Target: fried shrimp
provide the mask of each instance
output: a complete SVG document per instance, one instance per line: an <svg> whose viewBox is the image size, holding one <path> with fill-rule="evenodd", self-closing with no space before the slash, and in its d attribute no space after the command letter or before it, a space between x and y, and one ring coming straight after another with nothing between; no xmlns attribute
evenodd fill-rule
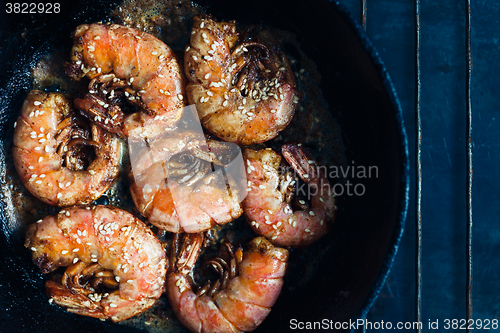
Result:
<svg viewBox="0 0 500 333"><path fill-rule="evenodd" d="M199 16L194 19L190 43L186 49L184 59L186 76L189 81L186 88L189 102L196 105L201 122L213 134L226 141L245 145L264 142L273 138L289 124L297 107L299 99L294 76L286 57L279 47L279 44L270 33L262 32L248 40L237 32L235 22L217 22L207 16Z"/></svg>
<svg viewBox="0 0 500 333"><path fill-rule="evenodd" d="M170 304L180 322L193 332L233 332L252 331L259 326L268 315L280 294L287 265L288 257L288 251L274 246L263 237L257 237L250 242L248 250L244 252L240 246L235 252L230 245L226 246L229 258L220 257L210 260L207 264L212 266L220 275L220 279L212 283L210 282L195 292L188 276L197 258L202 242L202 237L198 234L188 234L189 240L181 244L177 241L181 238L176 233L172 248L169 272L167 278L167 296Z"/></svg>
<svg viewBox="0 0 500 333"><path fill-rule="evenodd" d="M309 245L325 235L329 230L329 223L333 222L335 215L335 199L331 194L329 182L323 170L319 168L315 160L305 154L304 150L299 145L289 144L282 147L283 156L302 180L308 185L308 192L310 199L310 204L303 200L292 202L294 187L296 181L291 171L279 173L281 156L269 148L257 151L250 149L244 150L244 157L247 162L247 175L249 191L243 203L244 213L252 228L258 234L264 236L276 245L297 247ZM291 206L297 207L295 211Z"/></svg>
<svg viewBox="0 0 500 333"><path fill-rule="evenodd" d="M231 151L236 146L243 168L243 162L239 148L235 145L214 140L205 140L203 133L193 132L174 132L173 134L152 142L146 147L136 147L129 139L132 170L130 175L131 183L130 190L137 209L151 224L171 232L182 232L195 233L207 230L218 224L225 224L240 216L243 212L241 205L243 186L238 186L236 177L232 177L231 172L225 165L229 164L235 152Z"/></svg>
<svg viewBox="0 0 500 333"><path fill-rule="evenodd" d="M70 101L63 95L58 93L46 93L34 90L30 92L22 107L21 114L17 119L14 135L13 157L16 170L22 182L30 192L45 203L56 206L69 206L77 204L89 204L103 194L113 182L118 175L121 156L121 145L119 140L102 129L94 125L89 125L85 119L79 119L71 109Z"/></svg>
<svg viewBox="0 0 500 333"><path fill-rule="evenodd" d="M160 297L163 291L167 265L165 252L161 244L147 226L131 214L120 209L103 206L94 206L85 208L74 207L61 210L58 214L47 217L29 226L26 236L25 246L32 251L33 262L41 269L42 273L49 273L60 267L67 267L63 275L46 282L46 291L51 300L71 312L82 315L111 320L117 322L138 314L153 305L156 299Z"/></svg>
<svg viewBox="0 0 500 333"><path fill-rule="evenodd" d="M148 133L148 129L154 130L174 126L181 116L184 105L184 80L182 71L173 51L163 42L151 35L135 29L115 24L85 24L77 27L74 33L74 44L71 54L71 63L67 65L66 73L76 81L86 77L90 79L89 91L84 98L75 100L75 105L85 113L89 118L108 130L123 136L140 136ZM126 116L122 109L126 102L136 106L141 110Z"/></svg>

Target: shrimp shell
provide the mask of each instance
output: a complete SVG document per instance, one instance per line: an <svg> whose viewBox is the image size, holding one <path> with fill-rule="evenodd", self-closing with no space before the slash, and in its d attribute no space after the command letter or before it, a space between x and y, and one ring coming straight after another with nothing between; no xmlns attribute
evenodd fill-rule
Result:
<svg viewBox="0 0 500 333"><path fill-rule="evenodd" d="M204 295L200 296L194 293L186 270L172 268L167 277L167 296L170 304L180 322L193 332L234 332L251 331L258 327L269 314L281 291L288 260L288 251L274 246L263 237L257 237L250 242L249 248L238 261L237 275L229 280L226 285L213 296ZM197 247L193 245L190 249L190 255L197 257L191 252L198 251Z"/></svg>
<svg viewBox="0 0 500 333"><path fill-rule="evenodd" d="M63 156L65 152L58 151L58 146L62 143L58 140L69 130L72 130L70 102L64 95L57 93L46 93L34 90L30 92L23 104L20 115L17 120L14 135L13 157L15 168L22 182L30 192L45 203L56 206L69 206L77 204L89 204L103 194L113 182L118 175L121 156L121 147L120 140L96 126L91 126L92 134L92 144L98 148L94 150L96 157L85 170L72 170L63 165Z"/></svg>
<svg viewBox="0 0 500 333"><path fill-rule="evenodd" d="M117 78L126 80L128 84L135 92L135 96L128 96L132 100L139 100L142 111L128 115L124 122L123 131L126 136L140 136L146 128L152 128L154 132L162 128L174 126L181 117L184 105L184 79L182 71L173 51L164 43L150 34L135 29L115 24L108 25L95 23L79 25L74 32L74 45L70 55L71 63L67 65L66 73L75 80L79 80L84 77L91 79L113 72ZM114 119L108 119L111 123Z"/></svg>
<svg viewBox="0 0 500 333"><path fill-rule="evenodd" d="M265 142L275 137L289 124L298 105L299 96L294 77L287 59L280 49L276 40L268 33L260 33L258 41L238 42L239 36L234 22L217 22L207 16L199 16L194 18L190 43L185 52L184 67L188 82L186 89L189 102L195 104L202 124L213 134L226 141L246 145ZM261 48L267 52L265 57L259 56L250 49Z"/></svg>
<svg viewBox="0 0 500 333"><path fill-rule="evenodd" d="M27 231L25 246L31 249L33 262L41 269L42 273L48 273L61 266L70 266L68 270L79 264L92 265L97 264L104 269L112 272L120 288L97 300L88 296L89 290L78 293L67 286L56 281L46 281L47 292L55 303L67 308L67 311L98 318L109 319L116 322L126 319L149 308L163 292L166 273L166 256L162 245L147 226L131 214L120 209L103 206L83 207L74 207L62 210L58 214L49 216L29 226Z"/></svg>
<svg viewBox="0 0 500 333"><path fill-rule="evenodd" d="M173 156L186 153L190 156L195 156L188 153L197 153L214 154L210 151L226 145L210 140L206 141L203 133L191 132L185 132L168 136L161 140L151 141L147 147L141 142L133 142L129 139L129 144L132 168L130 176L131 184L130 189L133 200L137 209L151 224L171 232L198 233L209 229L216 225L223 225L239 217L243 212L240 204L243 192L228 171L224 172L220 169L213 171L210 162L199 160L206 163L207 168L198 170L193 178L193 184L176 179L172 175L176 170L168 166Z"/></svg>
<svg viewBox="0 0 500 333"><path fill-rule="evenodd" d="M247 196L242 203L245 215L254 232L267 238L275 245L290 247L298 247L310 245L328 233L331 224L335 217L335 199L331 194L329 181L323 171L312 158L305 155L299 145L289 144L282 147L283 155L292 167L308 186L309 195L311 199L311 208L293 210L288 187L293 188L294 179L290 173L279 174L281 156L269 148L257 151L250 149L245 149L243 154L247 162L247 177L249 188Z"/></svg>

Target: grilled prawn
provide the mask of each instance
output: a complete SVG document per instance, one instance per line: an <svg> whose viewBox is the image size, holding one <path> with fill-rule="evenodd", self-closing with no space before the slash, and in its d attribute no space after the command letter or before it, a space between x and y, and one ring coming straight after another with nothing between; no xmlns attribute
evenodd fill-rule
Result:
<svg viewBox="0 0 500 333"><path fill-rule="evenodd" d="M295 80L286 57L279 47L279 43L268 33L261 32L249 40L237 33L235 22L217 22L207 16L199 16L194 19L190 43L184 55L185 71L188 81L186 89L189 102L195 104L202 124L213 134L226 141L245 145L264 142L273 138L288 125L292 118L299 101Z"/></svg>
<svg viewBox="0 0 500 333"><path fill-rule="evenodd" d="M49 216L29 226L26 236L25 246L31 249L34 263L41 269L42 273L48 273L60 267L67 267L62 277L46 281L46 290L51 301L65 308L70 312L102 319L109 319L116 322L129 318L149 308L163 292L166 273L166 256L162 245L145 225L128 212L115 208L109 208L104 205L84 208L75 207L62 210L57 215Z"/></svg>
<svg viewBox="0 0 500 333"><path fill-rule="evenodd" d="M180 322L193 332L217 332L221 333L230 332L253 331L269 314L281 291L288 258L288 250L272 246L264 237L257 237L250 242L248 250L244 252L241 247L234 251L230 245L226 246L230 258L219 257L207 262L220 274L221 278L213 283L208 283L195 293L189 279L188 275L197 259L202 242L202 237L198 234L188 235L189 241L179 244L179 237L176 233L170 259L170 266L167 278L167 296L170 304Z"/></svg>
<svg viewBox="0 0 500 333"><path fill-rule="evenodd" d="M225 224L240 216L243 212L240 204L244 186L239 186L237 175L232 177L231 172L223 166L228 164L232 157L230 144L212 140L206 140L204 135L195 131L179 133L174 130L172 135L167 135L164 130L164 138L152 141L145 147L143 141L137 142L129 140L129 146L132 168L130 178L132 183L130 188L133 200L139 212L144 216L148 217L148 221L158 227L171 232L182 232L195 233L207 230L217 224ZM239 148L236 153L240 152Z"/></svg>
<svg viewBox="0 0 500 333"><path fill-rule="evenodd" d="M258 234L266 237L274 244L281 246L290 246L295 247L309 245L325 235L329 230L329 223L333 222L335 215L335 199L332 195L329 183L324 172L312 158L308 157L300 145L290 144L282 146L282 155L308 187L308 192L310 199L310 205L304 200L297 200L292 202L295 179L290 171L279 174L281 156L269 148L257 151L250 149L244 149L244 155L247 165L247 177L249 188L247 196L242 203L245 215L253 230ZM292 203L298 208L297 210L292 209Z"/></svg>
<svg viewBox="0 0 500 333"><path fill-rule="evenodd" d="M123 136L144 136L163 128L174 126L180 117L184 106L184 78L180 67L172 50L160 40L151 35L135 29L115 24L84 24L77 27L74 33L74 44L71 54L71 63L67 65L66 73L76 81L86 77L91 79L88 92L83 99L75 99L75 105L80 109L93 121L110 131ZM122 109L127 103L138 106L141 110L126 116Z"/></svg>
<svg viewBox="0 0 500 333"><path fill-rule="evenodd" d="M103 194L118 175L121 155L121 145L118 139L97 126L86 124L86 119L79 119L72 110L70 102L64 95L57 93L46 93L34 90L30 92L22 107L21 114L17 119L14 135L13 157L16 170L22 182L30 192L45 203L56 206L69 206L77 204L89 204Z"/></svg>

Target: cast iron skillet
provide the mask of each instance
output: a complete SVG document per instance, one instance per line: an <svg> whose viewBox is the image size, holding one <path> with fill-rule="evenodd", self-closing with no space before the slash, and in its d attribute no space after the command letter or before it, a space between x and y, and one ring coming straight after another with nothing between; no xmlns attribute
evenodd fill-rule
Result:
<svg viewBox="0 0 500 333"><path fill-rule="evenodd" d="M321 88L331 111L340 124L348 161L354 160L357 165L378 166L378 178L365 179L366 193L362 196L342 196L339 202L340 211L331 233L302 254L325 252L320 262L311 257L307 266L302 266L301 261L289 268L298 273L291 275L270 315L258 329L259 332L289 331L291 318L300 321L318 321L325 319L341 322L365 316L375 299L387 276L394 259L403 230L408 200L408 157L406 136L399 104L389 76L372 44L341 5L321 0L291 1L252 0L246 1L201 2L212 14L249 23L262 23L294 33L309 57L314 60L322 77ZM62 5L62 13L50 15L10 14L1 19L0 78L0 103L2 179L2 202L0 244L0 326L4 332L130 332L134 329L71 314L49 305L43 291L44 278L30 260L30 252L23 247L24 234L9 229L9 215L6 209L12 194L5 185L5 155L9 154L13 123L23 100L30 89L29 67L52 47L67 44L67 50L71 47L70 33L78 24L106 19L111 4L106 1L94 0ZM305 284L300 283L303 278L311 279Z"/></svg>

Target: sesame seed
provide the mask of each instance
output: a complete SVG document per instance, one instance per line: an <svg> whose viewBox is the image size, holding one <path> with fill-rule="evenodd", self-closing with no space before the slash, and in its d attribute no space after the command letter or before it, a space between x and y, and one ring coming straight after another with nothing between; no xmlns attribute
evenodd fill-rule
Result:
<svg viewBox="0 0 500 333"><path fill-rule="evenodd" d="M272 237L272 241L273 240L277 239L277 235L276 235Z"/></svg>
<svg viewBox="0 0 500 333"><path fill-rule="evenodd" d="M310 232L310 229L307 228L303 231L307 232Z"/></svg>
<svg viewBox="0 0 500 333"><path fill-rule="evenodd" d="M222 104L224 107L227 106L228 102L226 99Z"/></svg>
<svg viewBox="0 0 500 333"><path fill-rule="evenodd" d="M314 212L313 211L309 211L309 215L314 216L315 216Z"/></svg>
<svg viewBox="0 0 500 333"><path fill-rule="evenodd" d="M305 204L305 201L303 200L299 200L300 205L301 204Z"/></svg>
<svg viewBox="0 0 500 333"><path fill-rule="evenodd" d="M116 304L112 303L110 303L109 306L113 308L116 308L118 306Z"/></svg>
<svg viewBox="0 0 500 333"><path fill-rule="evenodd" d="M309 175L308 174L304 174L303 177L307 179L308 177L309 179Z"/></svg>
<svg viewBox="0 0 500 333"><path fill-rule="evenodd" d="M260 190L261 189L265 189L266 187L263 185L259 185Z"/></svg>
<svg viewBox="0 0 500 333"><path fill-rule="evenodd" d="M34 251L38 250L34 247L31 247L32 252L33 251Z"/></svg>
<svg viewBox="0 0 500 333"><path fill-rule="evenodd" d="M115 276L115 280L118 282L120 282L120 277L119 276Z"/></svg>
<svg viewBox="0 0 500 333"><path fill-rule="evenodd" d="M70 251L64 250L60 252L63 254L63 255L68 253Z"/></svg>
<svg viewBox="0 0 500 333"><path fill-rule="evenodd" d="M96 262L99 261L95 258L92 258L91 260L92 262Z"/></svg>
<svg viewBox="0 0 500 333"><path fill-rule="evenodd" d="M183 95L182 94L178 94L177 97L181 102L183 99Z"/></svg>
<svg viewBox="0 0 500 333"><path fill-rule="evenodd" d="M34 104L36 106L38 106L42 104L40 101L34 101L33 105Z"/></svg>

